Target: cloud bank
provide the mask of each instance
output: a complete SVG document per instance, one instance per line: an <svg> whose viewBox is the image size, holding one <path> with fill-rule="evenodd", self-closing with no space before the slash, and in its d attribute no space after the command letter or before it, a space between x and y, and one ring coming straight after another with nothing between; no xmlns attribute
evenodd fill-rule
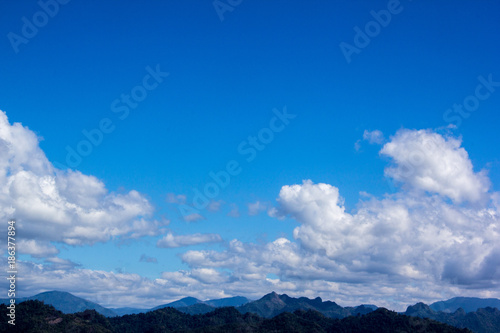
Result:
<svg viewBox="0 0 500 333"><path fill-rule="evenodd" d="M20 249L36 258L49 258L42 264L19 262L25 296L52 289L66 290L107 306L134 306L159 305L188 295L203 299L240 295L255 299L272 290L294 296L322 297L346 305L371 303L399 310L416 301L432 301L458 296L500 297L500 240L499 194L491 191L490 181L485 170L475 171L471 161L459 138L439 134L431 130L400 130L388 139L380 150L380 155L390 160L384 174L400 185L399 191L379 198L367 195L358 203L355 211L347 212L339 189L333 185L305 180L301 184L285 185L280 189L275 207L267 207L272 217L294 219L298 224L293 231L293 239L280 238L268 243L246 243L236 239L223 243L224 250L188 250L179 256L189 269L164 273L156 279L145 278L137 274L108 272L80 267L70 261L58 258L53 242L74 245L92 244L120 237L133 239L146 235L160 235L161 224L149 220L153 207L144 196L135 191L121 194L109 192L100 180L76 171L55 169L38 146L38 139L33 132L19 124L10 125L5 114L0 112L0 184L0 219L15 217L24 233ZM217 233L185 235L168 234L157 241L157 247L172 248L224 241ZM365 140L381 143L382 137L374 131ZM183 202L183 196L169 195L167 202ZM153 262L157 259L143 255L140 261ZM259 212L261 205L256 203L249 212Z"/></svg>

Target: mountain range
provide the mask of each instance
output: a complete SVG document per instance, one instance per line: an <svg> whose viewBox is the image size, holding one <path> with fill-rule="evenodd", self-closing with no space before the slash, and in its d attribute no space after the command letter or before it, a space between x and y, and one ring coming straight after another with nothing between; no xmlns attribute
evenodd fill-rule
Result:
<svg viewBox="0 0 500 333"><path fill-rule="evenodd" d="M203 301L193 297L188 297L149 309L127 308L105 308L97 304L75 296L67 292L51 291L24 298L17 298L17 304L29 300L39 300L66 314L81 312L85 310L93 310L107 317L117 317L125 315L133 315L141 313L148 313L163 309L174 308L178 311L187 315L203 315L211 313L220 308L231 307L242 315L254 314L260 318L271 319L287 313L291 314L300 311L312 311L328 318L339 319L368 314L377 310L377 306L368 304L351 307L343 307L331 301L324 301L320 298L310 299L305 297L295 298L273 292L263 296L260 300L251 301L241 296ZM402 315L430 319L460 328L468 328L476 332L500 332L500 299L486 299L458 297L445 301L432 303L430 306L423 303L418 303L408 308ZM0 303L8 304L9 299L0 299Z"/></svg>
<svg viewBox="0 0 500 333"><path fill-rule="evenodd" d="M107 317L121 316L129 314L135 314L148 312L163 308L170 307L178 309L182 312L192 314L206 313L212 311L218 307L229 306L237 307L251 301L246 298L240 296L202 301L193 297L186 297L176 301L147 309L127 307L117 308L106 308L98 304L73 295L67 292L57 291L49 291L28 297L16 298L16 302L19 303L29 300L38 300L50 305L54 306L55 309L67 314L81 312L85 310L95 310L99 313ZM10 299L0 299L0 304L9 304Z"/></svg>
<svg viewBox="0 0 500 333"><path fill-rule="evenodd" d="M467 313L476 311L480 308L484 308L489 307L500 309L500 300L495 298L489 298L485 299L469 297L456 297L445 301L441 301L433 303L429 306L432 310L436 311L440 311L450 313L454 312L460 308L461 308Z"/></svg>
<svg viewBox="0 0 500 333"><path fill-rule="evenodd" d="M260 299L243 305L236 308L243 314L246 313L254 313L264 318L272 318L284 312L289 312L291 313L297 310L314 310L321 313L326 316L332 318L344 318L352 315L365 314L373 311L377 307L372 305L352 307L342 307L333 302L329 301L323 302L321 298L310 299L305 297L295 298L290 297L286 294L282 295L281 296L274 292L266 295Z"/></svg>
<svg viewBox="0 0 500 333"><path fill-rule="evenodd" d="M329 318L314 310L298 310L292 313L284 312L272 318L264 318L252 313L243 314L233 307L220 307L209 313L198 315L191 315L183 313L172 307L163 308L145 313L107 318L93 310L87 310L73 314L64 314L53 307L36 300L28 300L16 305L16 314L15 325L11 325L5 320L0 321L0 332L17 332L28 333L55 332L133 333L137 332L162 333L232 333L236 332L257 333L275 333L279 332L296 333L315 333L342 332L359 333L363 332L386 333L400 332L411 333L433 332L438 333L470 333L470 330L458 328L426 318L410 317L382 308L376 310L364 315L350 316L343 319L337 319ZM0 307L0 314L4 317L10 311L3 303Z"/></svg>
<svg viewBox="0 0 500 333"><path fill-rule="evenodd" d="M435 311L430 307L423 303L418 303L412 306L409 306L404 314L408 316L415 317L425 318L448 324L458 328L467 328L479 333L496 333L500 332L500 310L497 308L487 307L478 309L474 311L466 313L465 309L459 308L454 313Z"/></svg>

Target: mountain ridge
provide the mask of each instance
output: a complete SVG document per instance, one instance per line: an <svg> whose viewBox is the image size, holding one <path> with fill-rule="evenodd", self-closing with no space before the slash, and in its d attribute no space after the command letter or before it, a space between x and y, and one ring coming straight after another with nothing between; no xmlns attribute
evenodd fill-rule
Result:
<svg viewBox="0 0 500 333"><path fill-rule="evenodd" d="M94 310L88 310L74 314L64 314L53 307L36 300L29 300L17 306L16 326L12 327L5 321L0 321L0 332L8 331L28 333L49 332L93 332L97 333L158 332L176 333L185 332L213 332L228 333L238 332L257 333L294 332L298 333L357 332L406 332L471 333L469 329L460 329L443 323L439 323L430 319L410 317L382 308L362 316L352 316L342 319L329 318L314 310L298 310L293 313L284 312L274 318L263 318L250 313L242 314L233 307L222 307L204 315L191 315L183 313L172 307L163 308L143 314L107 318L101 315ZM10 310L3 303L0 307L0 313L4 314Z"/></svg>
<svg viewBox="0 0 500 333"><path fill-rule="evenodd" d="M371 313L377 311L377 306L368 304L351 307L343 307L332 301L324 301L319 297L312 299L305 297L294 298L284 294L280 295L273 291L257 300L251 301L244 297L239 296L203 301L193 297L187 297L148 309L140 309L127 307L109 309L66 292L56 291L48 291L33 296L16 299L16 304L31 300L41 301L66 314L77 313L84 311L95 311L109 318L118 317L125 315L145 314L160 310L174 309L179 312L188 315L198 316L211 314L215 316L225 312L219 309L231 308L230 313L238 312L246 318L259 317L274 323L280 318L293 321L297 320L294 314L299 310L301 319L305 312L312 318L325 321L319 315L326 318L342 320L348 318ZM473 311L469 311L477 306L500 303L498 299L486 299L466 297L457 297L444 301L436 302L429 305L420 302L410 306L400 314L415 318L425 318L460 328L468 328L480 333L495 333L500 332L500 310L496 307L480 307ZM469 312L460 307L452 311L459 304L465 305ZM8 304L9 299L0 299L0 303ZM437 311L432 307L449 311Z"/></svg>
<svg viewBox="0 0 500 333"><path fill-rule="evenodd" d="M449 312L450 313L454 312L461 307L466 313L471 312L477 311L477 309L482 308L490 307L500 309L500 300L495 298L486 298L464 297L455 297L445 301L441 301L435 302L428 306L435 311Z"/></svg>

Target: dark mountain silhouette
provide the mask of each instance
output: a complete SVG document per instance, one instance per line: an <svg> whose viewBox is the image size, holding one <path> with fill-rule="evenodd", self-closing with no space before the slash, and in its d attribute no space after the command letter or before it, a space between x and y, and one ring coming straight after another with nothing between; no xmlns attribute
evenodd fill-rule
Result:
<svg viewBox="0 0 500 333"><path fill-rule="evenodd" d="M94 310L87 310L73 314L66 314L56 309L51 305L45 304L37 300L26 300L16 306L15 321L15 325L11 325L5 320L0 320L0 332L17 332L28 333L51 332L81 332L110 333L115 332L108 319ZM6 316L8 310L6 304L0 304L0 315L4 318L11 319Z"/></svg>
<svg viewBox="0 0 500 333"><path fill-rule="evenodd" d="M21 298L16 298L16 304L28 300L36 300L44 302L46 304L53 305L55 309L61 311L66 314L80 312L87 310L95 310L102 315L110 317L118 315L111 310L104 307L98 304L73 295L67 292L55 291L51 291L45 292L29 297ZM0 299L0 304L8 304L11 299Z"/></svg>
<svg viewBox="0 0 500 333"><path fill-rule="evenodd" d="M436 302L431 304L429 307L435 311L439 311L451 313L461 308L467 312L473 312L480 308L484 308L489 307L500 309L500 299L493 298L481 299L483 298L465 297L456 297L448 300Z"/></svg>
<svg viewBox="0 0 500 333"><path fill-rule="evenodd" d="M270 319L266 319L251 313L242 314L233 307L223 307L206 314L191 316L170 307L160 309L146 313L107 318L101 315L94 310L88 310L74 314L65 314L51 306L38 301L29 301L19 304L16 308L16 326L11 326L4 320L0 322L0 331L31 333L46 332L93 332L98 333L169 332L215 332L246 332L250 333L291 332L323 333L330 332L404 332L411 333L416 332L463 333L471 331L460 329L428 319L406 316L381 308L366 315L352 316L342 319L329 318L316 311L310 310L306 311L300 310L293 313L284 312ZM0 315L4 317L8 310L6 305L0 305Z"/></svg>

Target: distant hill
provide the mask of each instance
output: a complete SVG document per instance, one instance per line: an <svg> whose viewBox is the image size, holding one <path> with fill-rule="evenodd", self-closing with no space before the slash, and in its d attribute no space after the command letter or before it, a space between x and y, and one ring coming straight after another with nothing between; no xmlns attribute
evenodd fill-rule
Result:
<svg viewBox="0 0 500 333"><path fill-rule="evenodd" d="M201 314L209 312L214 310L215 308L227 306L232 306L236 307L245 304L249 302L247 298L239 296L233 297L203 301L193 297L186 297L176 301L158 306L151 309L149 311L155 310L163 308L170 307L175 308L182 312L190 314Z"/></svg>
<svg viewBox="0 0 500 333"><path fill-rule="evenodd" d="M202 303L202 301L196 298L192 297L186 297L179 300L158 306L151 309L150 311L164 308L169 307L176 308L187 307L198 303Z"/></svg>
<svg viewBox="0 0 500 333"><path fill-rule="evenodd" d="M22 298L17 298L15 302L19 303L28 300L36 300L44 302L46 304L54 306L54 308L66 314L80 312L87 310L94 310L103 315L108 317L117 316L116 313L98 304L73 295L67 292L55 291L50 291L48 292L44 292L33 296ZM0 299L0 304L8 304L11 299Z"/></svg>
<svg viewBox="0 0 500 333"><path fill-rule="evenodd" d="M236 308L242 313L254 313L265 318L271 318L284 312L293 312L297 310L315 310L330 318L344 318L351 315L365 314L373 311L373 308L367 306L349 307L342 307L334 302L328 301L323 302L321 298L310 299L305 297L295 298L289 297L287 294L279 295L273 292L262 297L261 299L248 303Z"/></svg>
<svg viewBox="0 0 500 333"><path fill-rule="evenodd" d="M409 306L404 314L408 316L432 319L444 323L460 328L468 328L477 333L496 333L500 332L500 310L491 307L481 308L476 311L467 313L461 308L452 313L438 312L433 310L427 305L423 303L418 303L413 306Z"/></svg>
<svg viewBox="0 0 500 333"><path fill-rule="evenodd" d="M37 301L28 301L18 305L16 315L16 327L10 326L5 319L0 322L0 332L8 331L28 333L49 332L89 332L102 333L153 332L214 332L221 333L246 332L250 333L293 332L300 333L355 332L401 332L414 333L419 332L462 333L471 332L427 319L408 317L382 308L365 315L348 317L340 320L326 317L320 313L312 310L306 311L285 312L271 319L266 319L250 313L242 314L233 307L225 307L219 308L207 314L193 316L182 313L171 307L164 308L142 314L119 317L106 318L93 310L72 314L64 314L53 307ZM0 305L0 315L4 318L7 311L6 305Z"/></svg>
<svg viewBox="0 0 500 333"><path fill-rule="evenodd" d="M500 299L493 298L481 299L483 298L465 297L456 297L445 301L441 301L433 303L429 307L435 311L439 311L451 313L461 308L467 313L469 312L473 312L480 308L484 308L489 307L500 309Z"/></svg>

